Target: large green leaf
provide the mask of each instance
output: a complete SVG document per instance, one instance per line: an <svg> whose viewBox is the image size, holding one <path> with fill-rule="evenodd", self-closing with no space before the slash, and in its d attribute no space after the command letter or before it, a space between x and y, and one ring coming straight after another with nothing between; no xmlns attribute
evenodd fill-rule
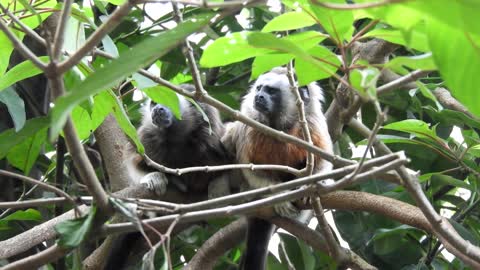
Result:
<svg viewBox="0 0 480 270"><path fill-rule="evenodd" d="M18 131L24 126L26 119L25 105L23 100L16 92L12 87L8 87L5 91L0 91L0 101L6 105L14 124L15 130Z"/></svg>
<svg viewBox="0 0 480 270"><path fill-rule="evenodd" d="M28 175L42 149L47 137L47 127L45 127L37 132L32 136L28 138L22 142L12 147L7 155L7 158L10 164L23 171L25 175Z"/></svg>
<svg viewBox="0 0 480 270"><path fill-rule="evenodd" d="M243 31L241 32L234 33L225 37L218 38L204 50L199 64L205 67L209 67L224 66L233 63L239 62L252 57L265 54L272 51L267 49L256 49L248 44L247 38L252 32Z"/></svg>
<svg viewBox="0 0 480 270"><path fill-rule="evenodd" d="M265 26L262 30L262 32L284 31L289 30L310 26L316 23L316 22L311 16L304 12L299 12L293 11L295 12L288 12L274 18L269 22Z"/></svg>
<svg viewBox="0 0 480 270"><path fill-rule="evenodd" d="M58 241L59 246L69 248L73 248L79 246L86 238L92 227L94 218L96 213L96 207L92 206L90 210L89 214L83 217L76 219L72 220L68 220L60 223L55 226L55 230L59 233L60 237Z"/></svg>
<svg viewBox="0 0 480 270"><path fill-rule="evenodd" d="M273 54L268 54L255 57L254 62L253 60L252 66L251 79L255 79L256 78L262 74L270 70L275 67L277 67L283 65L287 63L292 59L294 58L294 56L290 54L283 54L281 53L275 54L271 53Z"/></svg>
<svg viewBox="0 0 480 270"><path fill-rule="evenodd" d="M385 129L395 130L413 134L417 136L422 138L439 139L435 133L435 132L430 129L428 124L420 120L412 119L407 119L409 120L405 120L397 122L391 123L383 127Z"/></svg>
<svg viewBox="0 0 480 270"><path fill-rule="evenodd" d="M363 35L363 38L369 38L374 37L386 40L390 42L402 45L422 52L426 52L430 51L425 25L423 24L419 24L414 26L409 33L404 31L393 29L377 28Z"/></svg>
<svg viewBox="0 0 480 270"><path fill-rule="evenodd" d="M34 209L29 209L25 210L19 210L9 215L4 218L0 219L0 231L5 230L9 228L8 223L11 221L41 221L42 217L40 212Z"/></svg>
<svg viewBox="0 0 480 270"><path fill-rule="evenodd" d="M4 90L15 83L22 80L42 73L42 71L35 66L30 60L27 60L22 62L15 66L7 72L2 76L0 76L0 91ZM48 60L48 56L43 56L45 57L40 57L41 60Z"/></svg>
<svg viewBox="0 0 480 270"><path fill-rule="evenodd" d="M410 57L404 56L395 57L384 65L387 67L398 73L405 75L412 69L435 70L436 68L433 58L431 53L424 54ZM407 66L409 69L406 69Z"/></svg>
<svg viewBox="0 0 480 270"><path fill-rule="evenodd" d="M92 75L88 77L81 83L77 85L66 94L55 101L55 106L52 111L51 120L50 139L53 139L59 132L63 126L66 120L68 115L75 106L91 96L114 85L119 81L130 75L136 71L165 54L170 50L183 41L192 33L199 30L209 22L213 15L210 13L197 16L180 24L172 30L165 31L157 36L149 38L143 41L124 53L118 58L112 61L101 68L96 70Z"/></svg>
<svg viewBox="0 0 480 270"><path fill-rule="evenodd" d="M428 25L428 33L430 44L435 62L443 78L455 97L461 101L475 115L480 116L480 107L478 103L480 99L479 91L480 79L480 50L480 38L446 24L440 21L431 20Z"/></svg>
<svg viewBox="0 0 480 270"><path fill-rule="evenodd" d="M0 159L5 157L11 148L19 144L32 137L37 133L40 132L47 127L49 122L47 117L40 117L39 118L35 118L28 120L23 128L18 132L13 129L9 129L5 131L0 134Z"/></svg>
<svg viewBox="0 0 480 270"><path fill-rule="evenodd" d="M330 51L326 48L322 46L316 46L308 51L308 53L317 60L322 63L321 68L317 65L321 63L316 64L306 61L302 59L297 59L295 63L295 67L299 85L305 85L311 82L318 80L324 79L332 76L337 70L341 64L341 63L337 56Z"/></svg>
<svg viewBox="0 0 480 270"><path fill-rule="evenodd" d="M249 58L256 57L264 55L268 55L276 52L271 48L266 47L260 48L252 44L249 39L250 36L255 36L259 34L263 34L275 37L274 34L242 31L223 37L217 39L205 49L199 63L205 67L210 67L223 66L242 61ZM299 47L305 49L309 49L325 39L326 35L313 31L307 31L280 38L278 40L296 44Z"/></svg>

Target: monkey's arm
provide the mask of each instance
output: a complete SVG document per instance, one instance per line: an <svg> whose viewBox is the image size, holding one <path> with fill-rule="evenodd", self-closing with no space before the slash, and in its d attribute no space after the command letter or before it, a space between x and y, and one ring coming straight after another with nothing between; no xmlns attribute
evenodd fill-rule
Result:
<svg viewBox="0 0 480 270"><path fill-rule="evenodd" d="M149 189L153 191L158 195L163 195L166 191L168 180L165 174L157 171L149 172L148 168L140 155L133 153L131 158L127 159L126 164L132 184L141 183L146 184Z"/></svg>
<svg viewBox="0 0 480 270"><path fill-rule="evenodd" d="M228 153L233 154L231 155L236 155L237 150L237 146L236 143L239 142L239 135L242 123L238 122L232 122L227 124L225 128L225 132L221 139L221 141L226 149Z"/></svg>

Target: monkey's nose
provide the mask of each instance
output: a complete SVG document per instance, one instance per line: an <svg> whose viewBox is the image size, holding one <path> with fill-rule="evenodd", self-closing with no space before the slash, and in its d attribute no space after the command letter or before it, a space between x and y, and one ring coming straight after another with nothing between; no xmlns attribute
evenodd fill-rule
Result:
<svg viewBox="0 0 480 270"><path fill-rule="evenodd" d="M166 127L170 126L173 120L173 115L171 111L167 108L164 107L160 105L158 105L153 108L152 113L152 120L155 125L160 126L166 126Z"/></svg>

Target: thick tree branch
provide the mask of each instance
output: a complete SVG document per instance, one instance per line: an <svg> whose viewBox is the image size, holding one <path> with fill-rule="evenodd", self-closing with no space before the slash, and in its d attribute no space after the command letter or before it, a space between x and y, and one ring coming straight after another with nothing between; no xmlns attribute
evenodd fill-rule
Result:
<svg viewBox="0 0 480 270"><path fill-rule="evenodd" d="M205 242L203 244L197 251L186 267L182 270L191 270L202 269L204 270L213 269L217 259L227 251L233 248L244 240L247 228L247 223L245 218L242 218L222 228Z"/></svg>
<svg viewBox="0 0 480 270"><path fill-rule="evenodd" d="M328 247L325 239L322 235L299 222L285 218L276 217L269 220L276 225L281 228L296 236L315 249L328 253ZM339 251L344 259L343 264L340 264L340 269L349 267L355 270L376 270L377 268L369 264L355 253L347 249L339 247Z"/></svg>

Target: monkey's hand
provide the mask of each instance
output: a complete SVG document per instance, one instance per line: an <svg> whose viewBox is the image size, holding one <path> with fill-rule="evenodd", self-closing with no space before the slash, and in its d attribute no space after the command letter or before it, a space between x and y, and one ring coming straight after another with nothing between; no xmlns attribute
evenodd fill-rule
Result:
<svg viewBox="0 0 480 270"><path fill-rule="evenodd" d="M147 188L154 191L156 195L160 196L164 194L165 193L167 188L168 180L165 174L160 172L151 172L142 177L141 182L147 185Z"/></svg>
<svg viewBox="0 0 480 270"><path fill-rule="evenodd" d="M274 211L279 215L283 217L291 218L295 218L299 216L300 212L293 204L292 202L282 202L284 203L276 204L274 207Z"/></svg>

